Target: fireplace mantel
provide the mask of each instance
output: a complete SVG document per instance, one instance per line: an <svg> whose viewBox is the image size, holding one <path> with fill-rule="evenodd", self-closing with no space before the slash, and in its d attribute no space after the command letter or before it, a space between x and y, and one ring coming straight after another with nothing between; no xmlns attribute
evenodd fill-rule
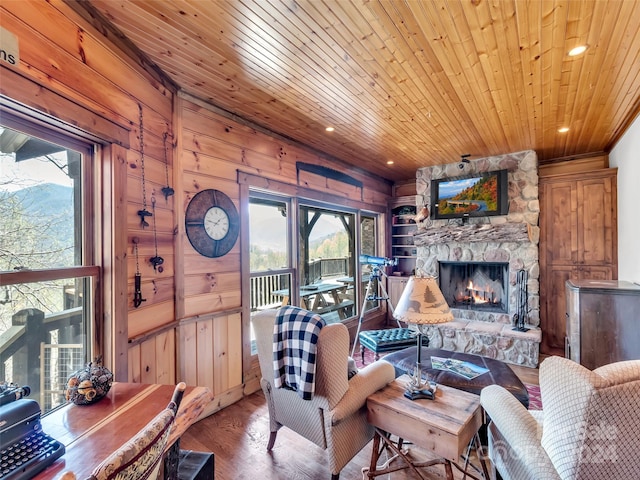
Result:
<svg viewBox="0 0 640 480"><path fill-rule="evenodd" d="M504 223L502 224L474 224L441 226L418 230L414 234L414 245L419 246L429 246L452 242L462 242L466 243L475 242L527 242L532 241L530 237L528 225L524 223Z"/></svg>

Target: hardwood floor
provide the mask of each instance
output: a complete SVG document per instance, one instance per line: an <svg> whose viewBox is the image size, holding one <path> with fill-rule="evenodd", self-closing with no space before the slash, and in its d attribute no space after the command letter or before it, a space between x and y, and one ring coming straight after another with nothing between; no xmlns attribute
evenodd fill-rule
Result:
<svg viewBox="0 0 640 480"><path fill-rule="evenodd" d="M536 368L522 367L524 366L509 365L510 367L519 378L522 382L526 384L539 385L539 381L538 376L539 370ZM544 360L540 357L540 361Z"/></svg>
<svg viewBox="0 0 640 480"><path fill-rule="evenodd" d="M285 427L280 429L274 448L270 453L265 450L269 436L268 410L263 393L259 391L224 409L190 427L180 441L180 448L189 450L214 452L215 458L215 480L330 480L330 473L326 465L326 456L325 451ZM372 451L371 442L343 469L340 476L340 480L359 480L363 478L362 467L368 467ZM537 384L537 370L523 367L512 368L523 382ZM443 465L438 465L422 470L425 479L436 480L445 478ZM412 472L400 471L387 476L380 476L379 479L405 480L418 478ZM422 459L430 458L428 453L410 445L412 455ZM455 479L462 479L462 474L454 469Z"/></svg>

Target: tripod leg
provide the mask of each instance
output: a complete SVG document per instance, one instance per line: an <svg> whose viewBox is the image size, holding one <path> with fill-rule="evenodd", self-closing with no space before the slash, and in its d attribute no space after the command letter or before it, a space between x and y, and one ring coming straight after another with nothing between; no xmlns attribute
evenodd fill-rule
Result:
<svg viewBox="0 0 640 480"><path fill-rule="evenodd" d="M384 296L383 298L386 300L389 310L392 314L393 316L394 308L394 307L387 292L383 282L382 282L380 278L378 282L380 290L383 292ZM399 328L403 328L402 327L399 321L394 317Z"/></svg>
<svg viewBox="0 0 640 480"><path fill-rule="evenodd" d="M358 320L357 330L355 335L351 353L350 356L353 358L355 350L356 344L359 340L359 335L365 311L367 300L370 294L371 287L372 283L372 279L375 277L370 277L364 297L363 302Z"/></svg>

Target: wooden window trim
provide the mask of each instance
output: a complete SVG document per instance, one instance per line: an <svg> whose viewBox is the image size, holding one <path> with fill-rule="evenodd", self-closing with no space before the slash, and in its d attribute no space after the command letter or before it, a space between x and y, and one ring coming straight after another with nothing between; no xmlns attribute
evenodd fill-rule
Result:
<svg viewBox="0 0 640 480"><path fill-rule="evenodd" d="M317 202L328 205L340 206L349 209L363 210L382 214L386 212L386 205L375 204L331 194L317 190L287 183L265 177L240 170L237 170L237 181L239 185L245 185L252 189L260 190L277 195L284 195L296 198L306 204L306 201Z"/></svg>
<svg viewBox="0 0 640 480"><path fill-rule="evenodd" d="M125 382L128 377L128 317L127 286L127 230L116 220L126 215L126 200L118 192L127 190L126 150L129 146L129 130L67 99L8 70L3 68L3 80L0 86L0 116L28 128L41 127L54 137L50 139L54 144L56 135L67 140L63 143L68 146L76 140L85 146L90 143L97 145L93 152L82 151L92 155L95 163L102 166L93 172L93 189L83 190L83 201L92 201L97 212L102 212L102 222L91 222L83 227L83 237L91 242L92 265L77 268L89 268L89 270L73 271L78 276L94 276L93 268L97 268L94 287L94 321L90 328L93 333L91 338L93 354L103 354L105 364L110 365L115 378ZM17 283L23 279L32 279L40 272L32 271L0 273L0 284L4 284L5 280ZM91 118L91 124L81 124L84 118ZM17 98L8 98L7 93L18 94Z"/></svg>
<svg viewBox="0 0 640 480"><path fill-rule="evenodd" d="M6 272L0 273L0 285L11 285L27 283L35 283L39 282L65 279L83 277L88 277L99 278L101 271L101 267L94 265L82 266L54 269L22 270L14 272Z"/></svg>
<svg viewBox="0 0 640 480"><path fill-rule="evenodd" d="M29 119L34 123L62 132L72 137L75 129L79 136L93 143L111 143L119 145L125 148L129 148L129 127L115 123L114 121L71 101L63 96L44 86L30 80L7 68L2 68L1 72L2 78L0 85L0 104L3 116L7 111ZM90 119L90 122L83 123L85 119Z"/></svg>

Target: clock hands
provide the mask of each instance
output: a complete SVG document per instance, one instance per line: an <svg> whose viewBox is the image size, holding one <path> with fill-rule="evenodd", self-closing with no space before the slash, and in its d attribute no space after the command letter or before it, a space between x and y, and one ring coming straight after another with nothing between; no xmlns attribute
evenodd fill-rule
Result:
<svg viewBox="0 0 640 480"><path fill-rule="evenodd" d="M213 226L217 226L224 218L222 217L215 221L214 221L207 218L205 219L205 223L208 225ZM227 225L225 221L224 227L225 226Z"/></svg>

